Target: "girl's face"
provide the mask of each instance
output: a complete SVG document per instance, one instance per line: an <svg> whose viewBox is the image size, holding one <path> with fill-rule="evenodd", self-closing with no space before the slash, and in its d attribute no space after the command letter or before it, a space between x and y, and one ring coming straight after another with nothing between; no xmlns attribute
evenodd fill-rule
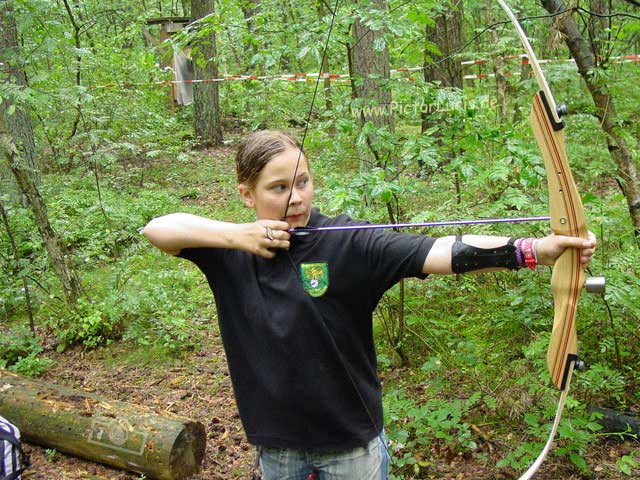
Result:
<svg viewBox="0 0 640 480"><path fill-rule="evenodd" d="M300 150L292 147L273 157L264 167L252 188L244 184L237 186L246 205L256 210L257 219L283 220L287 222L291 228L306 226L310 215L313 195L313 188L312 179L305 156L301 157L293 187L293 191L291 186ZM291 197L287 207L290 191ZM287 216L283 218L285 211Z"/></svg>

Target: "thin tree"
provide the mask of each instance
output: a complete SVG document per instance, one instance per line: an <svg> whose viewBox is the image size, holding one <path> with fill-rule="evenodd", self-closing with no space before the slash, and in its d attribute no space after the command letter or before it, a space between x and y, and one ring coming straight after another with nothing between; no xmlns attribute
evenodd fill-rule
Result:
<svg viewBox="0 0 640 480"><path fill-rule="evenodd" d="M461 50L463 42L462 27L464 17L462 0L450 0L439 7L432 24L426 24L425 29L424 72L425 83L437 84L438 88L455 89L461 90L463 86L462 77L462 66L455 54ZM438 107L438 105L431 105L421 115L421 130L423 134L440 123L441 119L435 120L432 114ZM449 162L460 155L460 150L455 142L449 142L446 157ZM461 200L461 186L460 175L458 171L454 171L453 178L458 204ZM440 144L444 143L439 129L434 129L433 135ZM437 53L433 53L432 45L437 46Z"/></svg>
<svg viewBox="0 0 640 480"><path fill-rule="evenodd" d="M4 204L0 198L0 218L6 231L14 261L15 261L17 265L20 259L20 254L8 217ZM29 320L29 324L31 332L35 337L35 328L33 312L30 289L27 276L20 268L16 267L13 273L21 276L25 297L25 305Z"/></svg>
<svg viewBox="0 0 640 480"><path fill-rule="evenodd" d="M495 91L496 95L498 120L500 124L504 124L507 120L509 112L508 92L509 86L506 80L504 67L505 67L504 55L501 48L493 58L493 71L495 78ZM492 3L487 3L485 7L485 17L487 26L495 23L494 9ZM491 44L495 46L500 44L500 38L496 29L491 29L488 33Z"/></svg>
<svg viewBox="0 0 640 480"><path fill-rule="evenodd" d="M332 89L332 80L326 75L323 81L323 89L325 104L325 108L326 112L333 112ZM323 18L327 13L327 5L323 2L316 2L316 11L319 19L321 22ZM320 72L326 74L330 73L330 65L328 51L327 54L323 55L322 64L320 68ZM337 131L335 123L331 122L328 128L328 134L332 137L336 135Z"/></svg>
<svg viewBox="0 0 640 480"><path fill-rule="evenodd" d="M208 82L194 83L194 127L196 140L201 148L222 144L223 138L219 100L219 93L218 82ZM208 34L198 37L192 44L192 53L194 64L195 79L204 80L210 80L218 76L218 69L216 57L216 39L215 29L203 23L200 28L208 28ZM191 17L194 22L213 14L215 7L214 0L191 0Z"/></svg>
<svg viewBox="0 0 640 480"><path fill-rule="evenodd" d="M244 16L247 32L247 38L253 38L253 36L257 34L256 18L260 15L262 11L261 0L240 0L239 4ZM250 41L246 43L245 49L246 47L249 52L248 58L252 58L258 51L256 43Z"/></svg>
<svg viewBox="0 0 640 480"><path fill-rule="evenodd" d="M606 75L595 75L596 63L596 56L562 0L541 0L542 5L549 13L555 15L557 25L563 35L566 44L590 93L596 109L595 114L598 119L602 129L606 132L609 152L617 167L617 180L625 197L636 237L640 237L640 188L638 168L631 149L626 141L623 123L617 114L615 100L608 88ZM564 11L568 12L561 15L556 14Z"/></svg>
<svg viewBox="0 0 640 480"><path fill-rule="evenodd" d="M435 54L430 50L425 50L424 69L424 77L427 82L438 82L445 87L462 88L462 66L455 54L461 50L463 42L462 28L464 17L463 0L452 0L443 4L433 19L434 23L425 25L425 34L426 42L437 45L440 54Z"/></svg>
<svg viewBox="0 0 640 480"><path fill-rule="evenodd" d="M20 154L13 137L9 131L3 113L0 117L0 154L6 159L18 185L32 212L51 265L62 287L67 304L74 305L81 294L81 285L73 267L70 255L49 221L46 205L36 184L33 170L27 166Z"/></svg>
<svg viewBox="0 0 640 480"><path fill-rule="evenodd" d="M385 169L385 176L390 177L388 166L396 167L397 159L392 146L387 141L395 131L392 96L390 85L390 55L384 29L373 29L368 21L369 17L384 18L388 16L388 0L373 0L362 7L353 24L351 43L347 45L349 69L352 80L352 99L360 105L358 119L362 135L366 141L369 151L363 151L361 155L360 168L361 172L367 172L377 167ZM405 293L405 283L402 279L399 283L398 301L389 303L389 308L380 310L386 324L388 339L403 365L407 365L408 357L401 346L406 332L406 326L404 305ZM402 215L397 196L393 195L391 199L386 201L385 205L390 222L397 223ZM370 202L369 198L363 198L365 203Z"/></svg>
<svg viewBox="0 0 640 480"><path fill-rule="evenodd" d="M24 89L27 85L27 80L23 66L24 61L18 43L18 38L13 1L0 1L0 79L7 89ZM33 129L30 116L29 107L4 100L0 104L0 113L5 119L9 131L14 133L15 143L20 155L32 172L33 179L36 185L40 183Z"/></svg>
<svg viewBox="0 0 640 480"><path fill-rule="evenodd" d="M5 158L21 193L30 207L51 264L63 290L66 302L71 305L75 304L81 292L80 282L73 268L70 256L49 221L46 205L38 189L39 177L37 165L34 135L28 105L16 103L12 98L2 98L0 105L0 158ZM24 89L26 81L24 70L19 60L21 58L14 13L10 2L0 2L0 62L4 67L1 78L6 87L9 83L19 89Z"/></svg>

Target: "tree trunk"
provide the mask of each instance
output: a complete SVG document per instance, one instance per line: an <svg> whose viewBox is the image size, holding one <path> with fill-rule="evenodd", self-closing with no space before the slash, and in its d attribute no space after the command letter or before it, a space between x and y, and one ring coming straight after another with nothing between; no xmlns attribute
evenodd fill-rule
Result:
<svg viewBox="0 0 640 480"><path fill-rule="evenodd" d="M28 105L17 104L10 98L0 98L0 116L4 117L8 130L12 135L20 156L26 162L26 166L31 172L35 185L39 185L40 180L33 129ZM3 82L13 83L21 88L27 87L27 81L23 66L23 59L18 41L15 17L11 1L0 1L0 70Z"/></svg>
<svg viewBox="0 0 640 480"><path fill-rule="evenodd" d="M21 276L25 297L25 305L29 320L29 325L31 333L35 336L36 335L29 283L26 274L16 267L13 274ZM5 228L13 256L16 265L20 260L20 253L17 246L4 204L0 197L0 217Z"/></svg>
<svg viewBox="0 0 640 480"><path fill-rule="evenodd" d="M462 89L462 66L456 55L462 48L462 36L463 6L462 2L447 2L446 7L438 11L434 26L426 25L425 30L424 69L424 79L427 84L437 82L442 89ZM433 130L433 136L441 147L447 147L445 163L449 163L461 154L458 143L445 140L446 134L442 134L443 130L447 128L446 121L441 118L434 118L433 114L440 105L429 105L421 111L421 134ZM455 171L452 176L455 181L456 191L459 186L459 172ZM440 54L431 53L430 45L436 45ZM419 167L423 169L423 164L419 161Z"/></svg>
<svg viewBox="0 0 640 480"><path fill-rule="evenodd" d="M590 15L586 18L587 25L586 32L588 32L590 48L598 60L598 63L607 61L612 47L611 30L611 18L607 16L611 13L609 9L609 2L604 0L590 0L590 5L589 10L601 16Z"/></svg>
<svg viewBox="0 0 640 480"><path fill-rule="evenodd" d="M570 14L566 13L556 18L572 56L575 60L579 72L586 84L596 108L596 115L602 128L608 135L608 145L609 151L617 167L617 173L622 191L625 196L636 237L640 236L640 193L638 168L630 148L625 139L625 133L615 108L615 102L606 85L606 76L594 75L595 57L588 44ZM542 5L551 14L567 9L561 0L541 0Z"/></svg>
<svg viewBox="0 0 640 480"><path fill-rule="evenodd" d="M66 249L51 225L48 217L47 208L37 186L34 170L26 165L19 152L2 114L0 116L0 155L5 156L21 192L25 196L27 203L31 209L42 240L52 266L64 292L66 302L70 305L75 304L81 292L81 285L72 265L71 258Z"/></svg>
<svg viewBox="0 0 640 480"><path fill-rule="evenodd" d="M78 23L68 0L63 0L64 5L68 15L69 19L74 31L74 44L76 51L75 78L76 86L80 87L82 83L82 57L80 53L82 47L80 39L81 31L81 27ZM76 109L77 111L76 116L73 122L71 131L69 135L68 139L72 138L76 135L80 121L82 117L82 105L79 101Z"/></svg>
<svg viewBox="0 0 640 480"><path fill-rule="evenodd" d="M587 408L589 413L598 413L602 416L595 421L604 428L604 433L619 434L623 433L631 437L637 437L640 433L640 415L638 412L626 411L619 411L595 406L591 406Z"/></svg>
<svg viewBox="0 0 640 480"><path fill-rule="evenodd" d="M504 72L504 68L505 64L504 59L503 52L499 51L493 59L493 71L495 78L495 84L498 118L499 125L507 122L509 112L508 97L507 92L508 86ZM493 25L495 21L492 3L487 3L485 9L486 25ZM491 44L495 45L499 45L499 36L496 29L490 29L488 33Z"/></svg>
<svg viewBox="0 0 640 480"><path fill-rule="evenodd" d="M240 7L244 15L248 36L251 40L255 34L256 36L258 31L256 23L256 18L262 13L261 0L240 0ZM258 51L257 45L252 41L247 41L245 46L243 47L249 50L247 57L251 60ZM268 48L267 45L262 45L262 48Z"/></svg>
<svg viewBox="0 0 640 480"><path fill-rule="evenodd" d="M424 80L428 83L439 82L441 88L463 88L462 77L462 66L455 54L461 50L463 39L462 35L463 7L462 1L451 5L448 9L441 13L434 19L435 26L425 26L424 73ZM422 124L421 129L423 133L432 127L428 109L422 113ZM440 54L434 54L429 47L430 44L438 47Z"/></svg>
<svg viewBox="0 0 640 480"><path fill-rule="evenodd" d="M206 82L204 83L194 83L194 127L196 139L199 145L204 148L216 145L221 145L223 141L223 136L219 103L219 91L217 82ZM216 56L216 45L215 32L212 28L210 33L204 37L200 38L194 43L193 58L195 79L212 79L218 77L218 70ZM191 16L194 21L213 13L215 8L214 0L191 0Z"/></svg>
<svg viewBox="0 0 640 480"><path fill-rule="evenodd" d="M426 40L436 45L440 51L440 55L435 54L425 55L424 68L425 81L430 82L439 81L442 87L462 88L462 66L459 59L455 56L461 49L463 43L462 26L464 18L462 2L452 3L448 9L440 14L434 19L435 25L426 27Z"/></svg>
<svg viewBox="0 0 640 480"><path fill-rule="evenodd" d="M392 108L392 95L389 83L390 79L390 60L388 47L384 38L383 31L370 29L359 15L352 26L352 46L348 49L350 74L352 79L352 96L355 100L359 100L362 107L358 112L358 118L361 128L369 121L377 130L385 128L391 134L394 130L394 124ZM381 150L376 144L377 136L373 133L368 133L366 137L370 152L363 152L361 163L361 169L366 172L375 166L384 167L384 158L390 153ZM373 0L369 5L377 10L386 12L388 8L386 0Z"/></svg>
<svg viewBox="0 0 640 480"><path fill-rule="evenodd" d="M0 414L13 422L18 428L26 441L72 454L84 458L146 475L150 478L173 480L189 478L198 471L204 456L206 440L205 428L202 423L163 412L162 416L145 407L104 399L92 394L78 392L26 378L0 369Z"/></svg>

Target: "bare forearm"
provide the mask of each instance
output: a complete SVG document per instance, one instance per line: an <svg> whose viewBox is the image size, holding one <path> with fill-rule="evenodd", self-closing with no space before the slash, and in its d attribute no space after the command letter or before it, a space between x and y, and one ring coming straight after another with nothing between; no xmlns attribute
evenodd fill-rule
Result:
<svg viewBox="0 0 640 480"><path fill-rule="evenodd" d="M289 235L287 231L288 226L285 222L264 220L250 223L238 224L220 221L185 213L175 213L152 219L142 231L152 244L163 251L172 255L177 255L185 248L224 248L242 250L269 258L274 257L274 249L289 247ZM271 230L272 239L265 236L267 226Z"/></svg>
<svg viewBox="0 0 640 480"><path fill-rule="evenodd" d="M152 219L142 231L150 242L158 248L170 254L176 255L184 248L208 247L215 248L232 248L234 236L237 237L243 225L218 221L186 213L175 213Z"/></svg>

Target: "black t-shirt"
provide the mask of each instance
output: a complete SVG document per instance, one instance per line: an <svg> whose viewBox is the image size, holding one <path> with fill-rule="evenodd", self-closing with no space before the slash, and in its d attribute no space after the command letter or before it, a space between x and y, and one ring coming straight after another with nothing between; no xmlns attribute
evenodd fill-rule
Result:
<svg viewBox="0 0 640 480"><path fill-rule="evenodd" d="M392 233L379 230L355 230L351 231L324 232L292 237L290 252L280 250L272 260L236 250L203 248L185 249L179 255L196 263L206 276L215 298L220 328L240 416L249 442L267 447L318 450L347 449L364 445L377 435L382 426L382 399L372 329L372 314L383 293L403 277L424 277L420 270L435 239L417 235ZM329 218L313 210L309 226L358 224L346 216Z"/></svg>

